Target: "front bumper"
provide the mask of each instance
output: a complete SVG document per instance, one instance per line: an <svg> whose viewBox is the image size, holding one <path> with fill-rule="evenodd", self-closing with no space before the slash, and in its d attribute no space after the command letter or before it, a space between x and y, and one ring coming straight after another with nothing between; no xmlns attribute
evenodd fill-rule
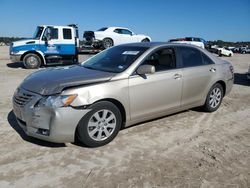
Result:
<svg viewBox="0 0 250 188"><path fill-rule="evenodd" d="M78 124L81 119L86 113L90 111L89 109L75 109L71 107L54 108L46 107L34 107L37 103L42 97L42 96L32 93L22 89L16 93L13 97L13 111L16 117L18 123L27 135L43 140L59 143L74 142L75 138L75 131ZM20 104L23 103L19 101L19 98L24 99L20 96L30 96L31 99L25 102L25 104Z"/></svg>
<svg viewBox="0 0 250 188"><path fill-rule="evenodd" d="M14 55L13 53L11 56L10 54L10 58L11 62L15 63L16 62L20 62L21 60L21 55L17 54Z"/></svg>

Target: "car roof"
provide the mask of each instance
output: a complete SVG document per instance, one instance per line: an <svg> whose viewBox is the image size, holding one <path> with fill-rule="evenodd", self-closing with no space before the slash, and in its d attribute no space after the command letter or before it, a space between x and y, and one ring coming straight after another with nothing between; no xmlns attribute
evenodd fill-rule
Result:
<svg viewBox="0 0 250 188"><path fill-rule="evenodd" d="M116 27L112 26L114 27L106 27L109 29L114 29L112 30L117 29L124 29L131 30L125 27Z"/></svg>
<svg viewBox="0 0 250 188"><path fill-rule="evenodd" d="M72 26L64 26L60 25L62 26L56 25L39 25L39 27L48 27L61 28L72 28Z"/></svg>
<svg viewBox="0 0 250 188"><path fill-rule="evenodd" d="M142 47L146 47L150 48L164 46L183 46L190 47L194 48L201 49L201 48L194 45L182 43L178 43L166 42L140 42L136 43L128 43L120 45L121 46L127 46Z"/></svg>
<svg viewBox="0 0 250 188"><path fill-rule="evenodd" d="M138 43L130 43L119 45L117 46L121 46L136 47L147 47L151 49L153 48L162 47L185 47L194 48L204 53L212 59L213 61L218 62L219 59L212 54L208 51L202 48L191 44L181 43L162 42L140 42Z"/></svg>

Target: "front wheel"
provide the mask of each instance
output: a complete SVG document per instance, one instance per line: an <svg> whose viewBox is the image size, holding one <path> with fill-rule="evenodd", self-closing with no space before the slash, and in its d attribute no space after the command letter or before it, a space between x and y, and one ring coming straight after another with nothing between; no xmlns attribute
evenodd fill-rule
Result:
<svg viewBox="0 0 250 188"><path fill-rule="evenodd" d="M208 93L206 100L206 101L203 107L205 111L210 112L216 111L219 107L222 101L223 97L223 86L222 88L221 84L217 83L214 85L213 85Z"/></svg>
<svg viewBox="0 0 250 188"><path fill-rule="evenodd" d="M122 122L122 118L121 114L119 110L113 103L106 101L102 101L94 104L90 107L91 111L86 114L81 120L78 125L77 130L78 140L87 146L91 147L95 147L102 146L109 143L110 142L115 138L119 131L121 127Z"/></svg>
<svg viewBox="0 0 250 188"><path fill-rule="evenodd" d="M31 53L27 54L26 54L23 59L23 61L25 68L30 69L36 69L40 67L41 65L41 59L38 55Z"/></svg>

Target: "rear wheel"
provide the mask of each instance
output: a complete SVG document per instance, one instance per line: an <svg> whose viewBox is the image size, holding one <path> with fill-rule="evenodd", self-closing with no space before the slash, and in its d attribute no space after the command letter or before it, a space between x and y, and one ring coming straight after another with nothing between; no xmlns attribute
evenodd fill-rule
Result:
<svg viewBox="0 0 250 188"><path fill-rule="evenodd" d="M95 147L102 146L108 143L114 139L118 133L121 127L122 122L122 118L121 114L119 110L113 103L106 101L102 101L92 105L89 109L93 109L83 117L79 124L77 128L77 133L79 141L81 142L87 146L91 147Z"/></svg>
<svg viewBox="0 0 250 188"><path fill-rule="evenodd" d="M23 59L23 61L25 68L30 69L36 69L40 67L41 66L41 62L42 62L40 57L37 55L33 53L28 53L30 54L26 54Z"/></svg>
<svg viewBox="0 0 250 188"><path fill-rule="evenodd" d="M216 111L219 107L222 101L223 97L223 86L222 88L221 84L217 83L216 84L212 86L207 96L206 101L203 107L205 111L210 112Z"/></svg>
<svg viewBox="0 0 250 188"><path fill-rule="evenodd" d="M104 38L103 41L103 48L106 49L112 47L113 45L114 44L112 39L108 38Z"/></svg>
<svg viewBox="0 0 250 188"><path fill-rule="evenodd" d="M141 41L142 42L149 42L151 41L147 38L146 38Z"/></svg>
<svg viewBox="0 0 250 188"><path fill-rule="evenodd" d="M220 51L219 49L218 54L221 58L222 54L221 49Z"/></svg>

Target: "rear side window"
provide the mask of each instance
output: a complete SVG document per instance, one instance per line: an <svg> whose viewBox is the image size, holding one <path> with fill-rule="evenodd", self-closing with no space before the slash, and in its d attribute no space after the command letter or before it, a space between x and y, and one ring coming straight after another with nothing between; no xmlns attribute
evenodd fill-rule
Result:
<svg viewBox="0 0 250 188"><path fill-rule="evenodd" d="M96 31L104 31L108 29L107 27L102 27L104 28L100 28L99 30Z"/></svg>
<svg viewBox="0 0 250 188"><path fill-rule="evenodd" d="M201 52L198 50L194 48L186 47L180 47L180 50L182 62L182 66L185 67L190 67L203 65L203 61L202 59Z"/></svg>
<svg viewBox="0 0 250 188"><path fill-rule="evenodd" d="M63 38L66 39L72 39L72 36L71 29L63 29Z"/></svg>
<svg viewBox="0 0 250 188"><path fill-rule="evenodd" d="M208 56L203 53L202 52L203 64L205 65L214 64L214 63Z"/></svg>

